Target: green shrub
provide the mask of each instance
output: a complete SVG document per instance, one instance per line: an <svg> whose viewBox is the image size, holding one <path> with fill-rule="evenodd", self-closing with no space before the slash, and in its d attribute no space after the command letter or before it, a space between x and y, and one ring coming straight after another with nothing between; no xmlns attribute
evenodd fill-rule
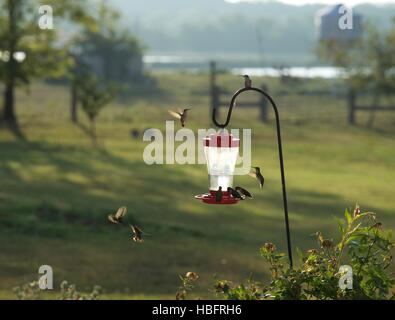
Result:
<svg viewBox="0 0 395 320"><path fill-rule="evenodd" d="M187 293L192 290L193 290L194 286L194 284L199 277L197 273L193 272L188 272L183 276L179 276L181 281L181 284L176 294L176 300L185 300L187 297Z"/></svg>
<svg viewBox="0 0 395 320"><path fill-rule="evenodd" d="M268 262L272 279L269 285L263 286L249 279L247 284L233 285L230 281L218 280L214 286L215 292L225 299L265 299L269 298L276 299L395 299L394 288L395 278L389 269L392 259L391 251L394 247L391 232L383 230L381 223L376 220L376 215L370 212L362 213L358 206L352 214L346 209L345 219L339 219L338 224L341 237L339 242L335 243L331 240L324 238L320 232L316 232L318 247L304 252L299 252L300 261L299 266L291 269L286 260L285 254L277 252L275 245L267 242L260 250L262 257ZM340 266L347 265L351 267L353 272L352 283L352 289L340 288L339 281L344 274Z"/></svg>
<svg viewBox="0 0 395 320"><path fill-rule="evenodd" d="M69 285L67 281L63 281L60 285L60 294L57 299L64 300L97 300L102 290L100 286L95 286L91 292L87 294L83 294L77 291L74 284ZM44 292L40 289L38 281L32 281L21 286L15 287L13 290L18 300L41 300L42 298L41 294Z"/></svg>

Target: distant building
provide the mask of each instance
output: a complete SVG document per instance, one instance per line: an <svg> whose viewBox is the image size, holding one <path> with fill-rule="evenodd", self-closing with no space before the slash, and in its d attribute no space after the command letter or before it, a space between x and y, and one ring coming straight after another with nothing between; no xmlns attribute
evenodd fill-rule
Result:
<svg viewBox="0 0 395 320"><path fill-rule="evenodd" d="M341 4L330 6L325 7L317 12L315 18L315 22L318 32L318 37L320 41L350 41L358 39L362 34L362 16L358 14L351 9L346 7ZM347 14L344 10L344 7L348 13L351 13L352 17L351 21L345 18ZM348 23L352 22L351 29L344 27L344 22Z"/></svg>

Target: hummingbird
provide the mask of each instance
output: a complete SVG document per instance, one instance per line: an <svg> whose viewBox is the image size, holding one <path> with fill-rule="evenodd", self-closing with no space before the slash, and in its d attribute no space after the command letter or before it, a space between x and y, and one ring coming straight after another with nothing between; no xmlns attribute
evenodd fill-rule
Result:
<svg viewBox="0 0 395 320"><path fill-rule="evenodd" d="M325 249L329 249L333 246L333 242L332 241L328 239L324 239L321 232L319 231L314 234L318 237L318 240L321 247Z"/></svg>
<svg viewBox="0 0 395 320"><path fill-rule="evenodd" d="M232 196L234 198L235 198L239 199L244 200L240 194L239 192L234 189L230 187L228 187L227 190Z"/></svg>
<svg viewBox="0 0 395 320"><path fill-rule="evenodd" d="M126 207L120 207L115 214L112 214L108 215L108 219L111 223L118 224L120 223L123 224L123 217L126 215L127 209Z"/></svg>
<svg viewBox="0 0 395 320"><path fill-rule="evenodd" d="M180 120L182 127L185 127L185 123L187 118L188 112L188 111L192 109L187 108L182 111L178 110L177 112L170 110L168 110L169 114L176 118Z"/></svg>
<svg viewBox="0 0 395 320"><path fill-rule="evenodd" d="M252 84L252 81L248 75L243 75L243 77L245 81L245 88L251 88Z"/></svg>
<svg viewBox="0 0 395 320"><path fill-rule="evenodd" d="M236 185L235 189L242 197L244 200L246 197L252 199L253 197L249 191L241 187L237 186Z"/></svg>
<svg viewBox="0 0 395 320"><path fill-rule="evenodd" d="M217 202L221 202L222 198L222 188L220 185L219 188L217 192L215 194L215 201Z"/></svg>
<svg viewBox="0 0 395 320"><path fill-rule="evenodd" d="M130 225L131 230L133 234L132 240L136 242L143 242L143 240L142 236L144 232L138 227L134 225Z"/></svg>
<svg viewBox="0 0 395 320"><path fill-rule="evenodd" d="M250 172L251 173L247 174L254 178L258 180L261 188L264 184L265 180L261 172L259 167L252 167Z"/></svg>

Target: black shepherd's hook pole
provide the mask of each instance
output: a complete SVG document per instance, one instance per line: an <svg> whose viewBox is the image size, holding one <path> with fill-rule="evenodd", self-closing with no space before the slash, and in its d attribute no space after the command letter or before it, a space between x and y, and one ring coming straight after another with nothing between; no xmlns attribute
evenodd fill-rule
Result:
<svg viewBox="0 0 395 320"><path fill-rule="evenodd" d="M293 267L292 250L291 245L290 230L288 212L285 175L283 155L280 124L279 114L278 109L274 101L270 95L258 88L254 87L244 87L246 88L239 89L233 96L231 100L226 120L227 121L223 124L218 123L216 119L216 110L213 108L212 119L214 123L217 127L224 128L229 124L231 117L236 98L242 93L246 91L255 91L260 93L268 99L272 106L275 112L277 132L278 148L280 165L282 186L283 202L285 224L287 240L288 254L290 264L291 268Z"/></svg>

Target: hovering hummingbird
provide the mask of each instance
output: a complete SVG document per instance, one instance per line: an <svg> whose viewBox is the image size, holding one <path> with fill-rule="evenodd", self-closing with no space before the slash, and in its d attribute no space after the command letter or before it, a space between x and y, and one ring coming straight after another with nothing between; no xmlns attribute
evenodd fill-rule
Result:
<svg viewBox="0 0 395 320"><path fill-rule="evenodd" d="M222 198L222 188L220 185L219 188L217 192L215 194L215 201L217 202L221 202Z"/></svg>
<svg viewBox="0 0 395 320"><path fill-rule="evenodd" d="M252 199L253 197L249 191L241 187L237 186L236 185L235 189L242 197L244 200L246 197Z"/></svg>
<svg viewBox="0 0 395 320"><path fill-rule="evenodd" d="M184 127L187 119L188 111L192 109L187 108L183 110L184 111L178 110L177 112L170 110L168 110L169 114L176 118L180 120L182 127Z"/></svg>
<svg viewBox="0 0 395 320"><path fill-rule="evenodd" d="M243 77L245 81L245 88L250 88L252 85L252 81L248 75L243 75Z"/></svg>
<svg viewBox="0 0 395 320"><path fill-rule="evenodd" d="M322 248L327 249L331 248L333 246L333 242L332 241L328 239L324 239L321 232L319 231L314 234L318 237L318 239L319 243Z"/></svg>
<svg viewBox="0 0 395 320"><path fill-rule="evenodd" d="M112 214L108 215L108 219L111 223L118 224L120 223L123 224L123 217L126 215L127 209L126 207L120 207L115 214Z"/></svg>
<svg viewBox="0 0 395 320"><path fill-rule="evenodd" d="M234 189L230 187L228 187L227 190L232 196L234 198L235 198L239 199L244 200L240 194L239 192Z"/></svg>
<svg viewBox="0 0 395 320"><path fill-rule="evenodd" d="M264 184L265 180L261 172L259 167L252 167L250 172L251 173L247 174L254 178L258 180L261 188Z"/></svg>
<svg viewBox="0 0 395 320"><path fill-rule="evenodd" d="M133 235L132 240L136 242L143 242L143 238L142 237L143 233L145 234L141 229L134 225L130 225L131 230L133 233Z"/></svg>

